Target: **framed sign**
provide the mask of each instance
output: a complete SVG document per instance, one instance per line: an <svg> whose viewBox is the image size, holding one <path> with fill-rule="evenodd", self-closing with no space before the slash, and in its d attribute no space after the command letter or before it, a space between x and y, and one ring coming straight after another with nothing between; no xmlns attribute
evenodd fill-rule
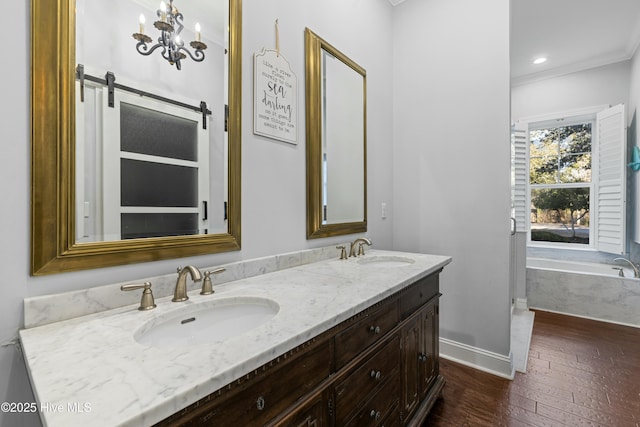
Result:
<svg viewBox="0 0 640 427"><path fill-rule="evenodd" d="M297 78L286 59L276 50L263 50L260 54L254 54L254 134L260 135L297 145Z"/></svg>

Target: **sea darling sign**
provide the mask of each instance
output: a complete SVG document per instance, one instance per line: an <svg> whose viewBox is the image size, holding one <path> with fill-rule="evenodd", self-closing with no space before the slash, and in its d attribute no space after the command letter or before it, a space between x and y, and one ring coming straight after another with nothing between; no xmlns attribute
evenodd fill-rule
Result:
<svg viewBox="0 0 640 427"><path fill-rule="evenodd" d="M292 71L288 61L278 52L274 50L264 50L260 53L254 55L254 133L260 135L295 144L297 143L297 77Z"/></svg>

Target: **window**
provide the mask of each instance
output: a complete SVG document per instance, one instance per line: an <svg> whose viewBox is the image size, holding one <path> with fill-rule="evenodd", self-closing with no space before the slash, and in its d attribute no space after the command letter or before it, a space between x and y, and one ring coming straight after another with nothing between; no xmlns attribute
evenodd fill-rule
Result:
<svg viewBox="0 0 640 427"><path fill-rule="evenodd" d="M589 248L605 252L624 254L626 246L626 134L624 105L620 104L613 107L597 107L517 121L512 128L512 216L516 221L515 232L529 232L529 244L573 248Z"/></svg>
<svg viewBox="0 0 640 427"><path fill-rule="evenodd" d="M531 241L589 245L591 241L590 219L592 184L592 121L566 126L543 126L539 128L530 128L529 137L529 181L531 209L530 217Z"/></svg>

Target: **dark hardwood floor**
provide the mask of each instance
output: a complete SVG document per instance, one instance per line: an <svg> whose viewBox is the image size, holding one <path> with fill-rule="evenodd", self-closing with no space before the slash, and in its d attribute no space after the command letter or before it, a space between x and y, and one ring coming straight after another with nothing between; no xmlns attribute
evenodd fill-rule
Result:
<svg viewBox="0 0 640 427"><path fill-rule="evenodd" d="M438 400L424 426L515 426L581 426L640 427L640 329L622 326L545 312L536 311L532 339L526 373L516 373L515 379L511 381L442 359L440 369L447 381L442 398Z"/></svg>

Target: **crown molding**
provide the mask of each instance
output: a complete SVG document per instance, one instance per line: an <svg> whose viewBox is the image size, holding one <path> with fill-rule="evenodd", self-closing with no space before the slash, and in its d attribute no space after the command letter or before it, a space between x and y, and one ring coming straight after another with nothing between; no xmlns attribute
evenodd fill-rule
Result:
<svg viewBox="0 0 640 427"><path fill-rule="evenodd" d="M584 61L550 69L540 72L520 76L511 78L511 87L523 85L552 78L560 77L565 75L613 64L630 60L633 56L626 52L616 52L596 58L591 58Z"/></svg>

